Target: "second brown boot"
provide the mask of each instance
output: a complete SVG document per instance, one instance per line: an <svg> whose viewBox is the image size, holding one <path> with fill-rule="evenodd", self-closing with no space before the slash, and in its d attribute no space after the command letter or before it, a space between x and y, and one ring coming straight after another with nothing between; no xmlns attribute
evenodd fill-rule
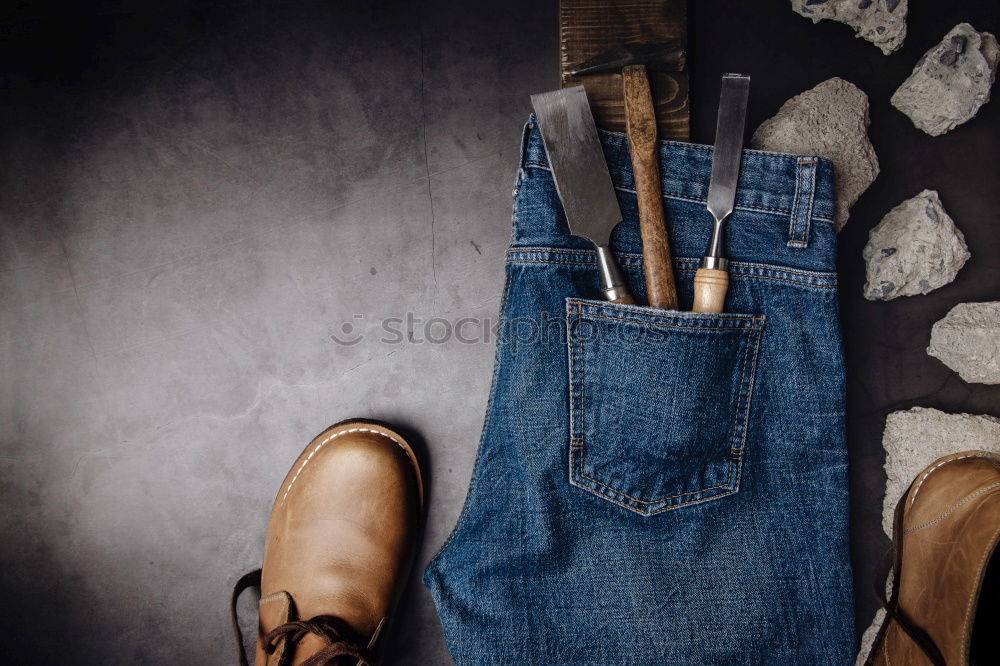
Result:
<svg viewBox="0 0 1000 666"><path fill-rule="evenodd" d="M997 620L997 544L1000 537L1000 458L985 452L969 451L940 458L917 476L897 506L894 528L894 583L892 597L886 601L887 615L866 663L882 666L940 664L955 666L997 663L998 627L986 625Z"/></svg>

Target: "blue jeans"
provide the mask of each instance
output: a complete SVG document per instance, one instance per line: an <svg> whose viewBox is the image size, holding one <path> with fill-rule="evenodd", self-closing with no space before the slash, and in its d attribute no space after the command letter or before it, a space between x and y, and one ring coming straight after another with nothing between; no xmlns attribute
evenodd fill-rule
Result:
<svg viewBox="0 0 1000 666"><path fill-rule="evenodd" d="M725 314L692 314L692 277L709 238L710 218L705 206L713 154L708 146L661 142L661 176L682 312L600 301L594 249L587 241L569 234L534 117L524 127L493 383L472 483L457 526L425 573L451 654L458 664L850 664L854 655L852 590L848 548L847 459L844 432L844 373L838 315L831 163L822 158L745 151L734 213L725 226L731 278ZM645 300L636 200L626 138L619 133L600 133L623 215L611 243L638 303Z"/></svg>

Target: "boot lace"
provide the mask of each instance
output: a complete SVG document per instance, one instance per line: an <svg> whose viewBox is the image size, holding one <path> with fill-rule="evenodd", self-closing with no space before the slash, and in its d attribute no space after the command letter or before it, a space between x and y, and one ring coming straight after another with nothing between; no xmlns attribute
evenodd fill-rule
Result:
<svg viewBox="0 0 1000 666"><path fill-rule="evenodd" d="M303 662L300 666L325 666L332 665L371 666L372 658L369 652L364 646L364 641L346 622L337 616L327 615L320 615L306 621L290 621L275 628L262 638L264 652L272 654L283 639L290 648L294 646L307 634L315 634L325 641L326 645L320 650Z"/></svg>
<svg viewBox="0 0 1000 666"><path fill-rule="evenodd" d="M304 661L300 666L374 666L374 657L369 644L341 618L331 615L318 615L307 621L296 620L287 622L275 628L262 637L262 648L266 654L273 654L284 640L289 655L293 653L296 645L306 635L315 634L325 642L324 647ZM239 665L249 666L237 615L237 599L247 589L260 587L262 573L259 569L242 576L235 585L231 599L231 617L238 650Z"/></svg>

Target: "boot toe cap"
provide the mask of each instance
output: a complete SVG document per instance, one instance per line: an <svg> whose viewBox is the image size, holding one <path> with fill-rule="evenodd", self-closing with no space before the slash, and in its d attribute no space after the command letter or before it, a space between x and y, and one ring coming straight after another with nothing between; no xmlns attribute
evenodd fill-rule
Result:
<svg viewBox="0 0 1000 666"><path fill-rule="evenodd" d="M942 519L976 498L994 491L1000 491L1000 456L981 451L967 451L947 456L935 462L918 475L906 498L905 525L908 529Z"/></svg>

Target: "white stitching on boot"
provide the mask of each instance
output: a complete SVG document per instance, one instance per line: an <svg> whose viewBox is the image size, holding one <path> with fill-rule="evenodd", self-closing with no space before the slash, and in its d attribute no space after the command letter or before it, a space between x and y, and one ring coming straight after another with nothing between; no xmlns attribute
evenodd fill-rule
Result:
<svg viewBox="0 0 1000 666"><path fill-rule="evenodd" d="M282 498L282 502L286 499L293 486L307 464L320 449L330 441L342 435L355 432L366 432L380 435L392 441L405 450L405 444L387 432L361 427L349 428L351 429L337 431L318 443L302 463L290 482Z"/></svg>

